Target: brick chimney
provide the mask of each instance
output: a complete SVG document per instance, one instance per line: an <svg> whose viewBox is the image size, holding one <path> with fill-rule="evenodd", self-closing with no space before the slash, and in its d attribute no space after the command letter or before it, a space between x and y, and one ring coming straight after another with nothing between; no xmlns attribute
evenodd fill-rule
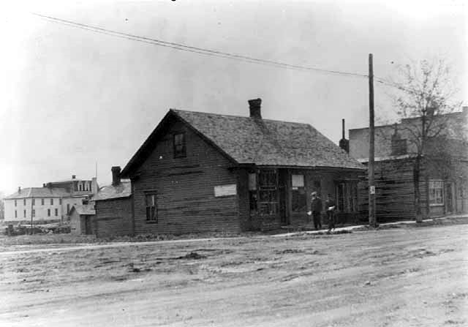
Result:
<svg viewBox="0 0 468 327"><path fill-rule="evenodd" d="M261 114L261 104L262 100L260 98L256 99L248 100L250 111L250 117L253 118L258 119L262 119Z"/></svg>
<svg viewBox="0 0 468 327"><path fill-rule="evenodd" d="M345 137L345 119L342 119L342 138L339 142L339 144L340 148L349 153L349 139L348 141Z"/></svg>
<svg viewBox="0 0 468 327"><path fill-rule="evenodd" d="M121 167L119 166L114 166L111 168L112 174L112 185L114 186L119 185L121 181L120 178Z"/></svg>
<svg viewBox="0 0 468 327"><path fill-rule="evenodd" d="M19 186L18 189L18 193L21 193L21 186Z"/></svg>

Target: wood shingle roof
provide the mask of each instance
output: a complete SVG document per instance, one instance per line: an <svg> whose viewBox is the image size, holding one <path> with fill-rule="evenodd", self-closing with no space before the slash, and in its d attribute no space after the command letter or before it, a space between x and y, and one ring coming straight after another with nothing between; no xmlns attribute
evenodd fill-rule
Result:
<svg viewBox="0 0 468 327"><path fill-rule="evenodd" d="M309 124L295 123L247 117L226 115L171 109L165 117L132 158L123 170L121 175L125 178L130 177L130 172L137 168L150 154L165 124L174 118L184 123L229 158L234 164L245 165L294 167L301 168L313 168L318 167L362 170L366 168Z"/></svg>
<svg viewBox="0 0 468 327"><path fill-rule="evenodd" d="M223 115L177 110L171 110L179 117L215 144L239 164L254 164L260 166L286 166L309 167L326 167L356 169L363 169L362 165L309 124L296 123L236 116Z"/></svg>

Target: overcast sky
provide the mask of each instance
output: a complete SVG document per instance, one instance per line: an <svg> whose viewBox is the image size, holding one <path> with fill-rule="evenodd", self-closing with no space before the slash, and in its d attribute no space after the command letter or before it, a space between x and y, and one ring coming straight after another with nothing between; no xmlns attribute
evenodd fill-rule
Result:
<svg viewBox="0 0 468 327"><path fill-rule="evenodd" d="M186 52L102 34L42 19L28 13L32 12L93 26L160 40L291 64L367 75L368 53L374 53L374 75L389 79L397 66L413 60L443 58L452 66L454 79L460 90L453 100L468 102L467 25L467 7L463 1L288 1L284 0L254 1L221 1L156 0L152 1L43 1L39 4L22 1L0 8L0 38L2 42L0 58L0 191L10 194L18 187L40 186L46 182L70 178L73 173L79 178L89 179L95 175L96 161L98 166L98 182L103 186L111 181L111 165L124 166L170 108L248 116L248 99L261 97L263 118L309 123L336 143L341 137L341 119L346 118L347 129L365 127L368 122L368 81L362 77L291 70ZM387 94L389 90L376 82L376 115L381 116L392 110Z"/></svg>

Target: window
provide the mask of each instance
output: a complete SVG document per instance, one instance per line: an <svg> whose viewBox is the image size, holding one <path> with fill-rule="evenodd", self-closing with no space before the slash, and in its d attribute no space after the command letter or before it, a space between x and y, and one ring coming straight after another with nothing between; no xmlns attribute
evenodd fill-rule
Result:
<svg viewBox="0 0 468 327"><path fill-rule="evenodd" d="M439 181L431 180L429 183L429 199L430 205L443 205L444 203L443 185L443 181Z"/></svg>
<svg viewBox="0 0 468 327"><path fill-rule="evenodd" d="M51 214L51 209L49 209L47 210L48 216L49 218Z"/></svg>
<svg viewBox="0 0 468 327"><path fill-rule="evenodd" d="M55 216L58 216L58 210L59 209L55 208Z"/></svg>
<svg viewBox="0 0 468 327"><path fill-rule="evenodd" d="M291 202L292 207L291 208L293 212L302 212L307 211L306 193L305 188L304 179L304 175L292 175L291 178L292 179Z"/></svg>
<svg viewBox="0 0 468 327"><path fill-rule="evenodd" d="M17 218L17 210L15 210L15 218Z"/></svg>
<svg viewBox="0 0 468 327"><path fill-rule="evenodd" d="M35 217L35 209L33 209L32 212L32 217Z"/></svg>
<svg viewBox="0 0 468 327"><path fill-rule="evenodd" d="M44 199L41 199L41 205L44 205Z"/></svg>
<svg viewBox="0 0 468 327"><path fill-rule="evenodd" d="M35 199L32 199L32 205L35 205Z"/></svg>
<svg viewBox="0 0 468 327"><path fill-rule="evenodd" d="M26 218L26 210L24 210L24 218Z"/></svg>
<svg viewBox="0 0 468 327"><path fill-rule="evenodd" d="M17 204L17 200L14 200L15 206L16 208Z"/></svg>
<svg viewBox="0 0 468 327"><path fill-rule="evenodd" d="M258 189L259 206L258 210L261 215L274 215L278 213L278 181L277 174L276 170L261 170L258 175L259 181L259 191Z"/></svg>
<svg viewBox="0 0 468 327"><path fill-rule="evenodd" d="M157 214L156 199L156 195L154 194L146 194L145 196L146 216L146 220L149 222L157 222Z"/></svg>
<svg viewBox="0 0 468 327"><path fill-rule="evenodd" d="M67 215L71 214L70 213L70 204L67 204Z"/></svg>
<svg viewBox="0 0 468 327"><path fill-rule="evenodd" d="M269 215L276 215L278 212L278 178L277 171L273 169L260 170L256 173L249 173L249 190L250 210L252 214Z"/></svg>
<svg viewBox="0 0 468 327"><path fill-rule="evenodd" d="M24 206L26 206L26 199L24 199L23 202Z"/></svg>
<svg viewBox="0 0 468 327"><path fill-rule="evenodd" d="M59 204L62 205L62 199L60 198L59 200Z"/></svg>
<svg viewBox="0 0 468 327"><path fill-rule="evenodd" d="M177 158L186 157L186 146L185 133L177 133L179 134L174 134L173 138L174 148L174 158Z"/></svg>
<svg viewBox="0 0 468 327"><path fill-rule="evenodd" d="M53 205L54 203L53 199L50 199L50 204Z"/></svg>

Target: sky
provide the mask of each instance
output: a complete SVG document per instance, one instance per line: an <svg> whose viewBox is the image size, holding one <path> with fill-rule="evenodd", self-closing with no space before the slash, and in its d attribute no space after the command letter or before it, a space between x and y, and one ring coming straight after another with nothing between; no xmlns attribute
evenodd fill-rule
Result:
<svg viewBox="0 0 468 327"><path fill-rule="evenodd" d="M248 99L262 98L262 118L311 124L337 144L341 136L341 119L346 119L346 129L366 127L369 119L368 81L367 77L288 69L193 53L117 37L59 23L39 17L34 13L119 32L207 49L289 64L364 75L368 75L368 55L373 54L375 77L391 79L399 66L414 60L442 58L452 67L453 80L459 90L452 100L468 104L468 6L462 0L350 1L223 0L211 1L166 0L138 1L26 1L19 1L0 5L0 37L2 44L0 55L0 191L10 195L20 187L31 187L76 176L88 180L97 175L99 185L111 183L111 166L119 166L123 168L170 108L224 114L249 116ZM376 117L387 116L394 109L389 97L391 90L383 84L375 83Z"/></svg>

